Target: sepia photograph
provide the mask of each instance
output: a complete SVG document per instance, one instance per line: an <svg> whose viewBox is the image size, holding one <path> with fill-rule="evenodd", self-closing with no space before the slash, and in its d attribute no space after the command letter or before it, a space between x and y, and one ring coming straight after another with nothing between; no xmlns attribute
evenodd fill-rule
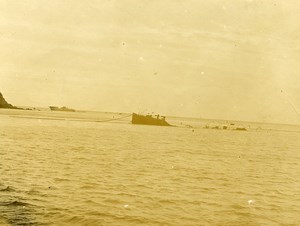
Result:
<svg viewBox="0 0 300 226"><path fill-rule="evenodd" d="M300 0L126 0L0 0L0 226L233 226L300 226L300 28Z"/></svg>

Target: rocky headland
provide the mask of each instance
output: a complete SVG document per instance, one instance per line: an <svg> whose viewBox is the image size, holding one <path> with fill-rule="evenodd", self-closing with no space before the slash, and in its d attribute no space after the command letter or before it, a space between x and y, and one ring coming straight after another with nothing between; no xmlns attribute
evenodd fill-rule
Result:
<svg viewBox="0 0 300 226"><path fill-rule="evenodd" d="M0 93L0 108L16 109L20 109L17 107L13 106L13 105L8 103L4 98L1 92Z"/></svg>

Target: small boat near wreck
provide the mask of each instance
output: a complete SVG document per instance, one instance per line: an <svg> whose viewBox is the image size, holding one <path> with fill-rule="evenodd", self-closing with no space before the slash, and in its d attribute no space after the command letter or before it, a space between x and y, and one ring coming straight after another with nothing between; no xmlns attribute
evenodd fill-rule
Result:
<svg viewBox="0 0 300 226"><path fill-rule="evenodd" d="M243 126L234 126L236 125L232 123L229 125L207 125L203 128L207 129L211 129L224 130L232 130L243 131L247 131L247 128Z"/></svg>
<svg viewBox="0 0 300 226"><path fill-rule="evenodd" d="M132 124L150 125L163 126L172 126L165 120L165 116L161 116L161 118L159 115L155 115L156 117L151 116L153 115L142 115L134 113L132 115Z"/></svg>

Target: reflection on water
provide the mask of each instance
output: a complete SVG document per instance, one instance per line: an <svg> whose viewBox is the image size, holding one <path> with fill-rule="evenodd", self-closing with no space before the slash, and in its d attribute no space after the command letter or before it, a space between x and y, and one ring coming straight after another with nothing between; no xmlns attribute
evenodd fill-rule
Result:
<svg viewBox="0 0 300 226"><path fill-rule="evenodd" d="M108 123L98 123L94 121L112 118L112 114L88 113L62 113L44 112L40 113L0 110L0 225L17 225L282 225L286 224L299 225L300 200L299 195L300 180L298 175L300 170L299 160L300 130L298 126L259 124L249 124L251 129L259 127L263 129L244 131L212 130L202 129L207 122L192 119L169 118L170 122L178 125L182 122L193 126L193 129L181 127L163 127L131 125L126 118Z"/></svg>

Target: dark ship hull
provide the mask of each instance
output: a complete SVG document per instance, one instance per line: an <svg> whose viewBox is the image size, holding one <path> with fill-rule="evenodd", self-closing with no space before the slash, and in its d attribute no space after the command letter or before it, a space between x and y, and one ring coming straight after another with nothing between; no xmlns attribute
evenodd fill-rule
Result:
<svg viewBox="0 0 300 226"><path fill-rule="evenodd" d="M52 110L50 111L61 111L72 112L76 112L74 111L76 110L72 109L65 107L60 107L62 108L54 106L53 106L48 107Z"/></svg>
<svg viewBox="0 0 300 226"><path fill-rule="evenodd" d="M161 118L160 119L158 115L157 118L155 118L150 115L146 115L146 116L133 113L132 116L132 124L150 125L163 126L172 126L167 122L166 122L164 117Z"/></svg>

